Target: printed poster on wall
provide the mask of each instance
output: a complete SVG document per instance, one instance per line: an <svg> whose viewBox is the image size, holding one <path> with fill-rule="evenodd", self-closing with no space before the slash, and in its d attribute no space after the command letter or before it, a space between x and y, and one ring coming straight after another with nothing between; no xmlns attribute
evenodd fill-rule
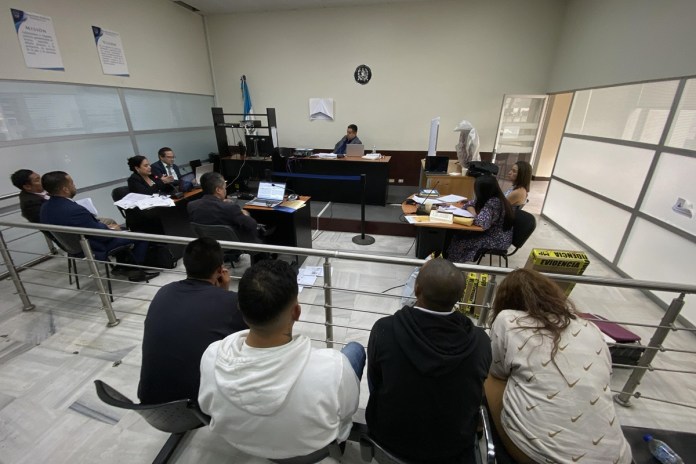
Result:
<svg viewBox="0 0 696 464"><path fill-rule="evenodd" d="M59 70L64 71L64 68L55 33L52 21L50 17L11 8L11 12L14 24L27 67L51 70Z"/></svg>
<svg viewBox="0 0 696 464"><path fill-rule="evenodd" d="M120 34L116 32L110 31L96 26L92 26L95 42L104 74L122 76L129 76L129 74L121 39Z"/></svg>

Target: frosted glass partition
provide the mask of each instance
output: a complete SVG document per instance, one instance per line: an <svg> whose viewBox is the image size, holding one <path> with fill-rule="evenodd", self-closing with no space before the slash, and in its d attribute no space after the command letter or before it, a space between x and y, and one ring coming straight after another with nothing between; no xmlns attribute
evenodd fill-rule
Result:
<svg viewBox="0 0 696 464"><path fill-rule="evenodd" d="M89 186L128 176L129 172L126 163L126 159L133 154L132 142L128 136L120 136L77 140L73 140L17 146L0 147L0 163L4 168L6 172L13 172L18 169L29 167L42 174L49 171L60 170L69 173L73 178L78 188ZM18 190L11 184L8 176L0 176L0 193L11 193Z"/></svg>
<svg viewBox="0 0 696 464"><path fill-rule="evenodd" d="M629 213L553 179L550 183L542 213L585 243L606 259L613 260L630 218Z"/></svg>
<svg viewBox="0 0 696 464"><path fill-rule="evenodd" d="M558 154L554 172L554 176L561 178L631 207L635 206L642 186L642 180L646 178L655 151L568 137L564 137Z"/></svg>
<svg viewBox="0 0 696 464"><path fill-rule="evenodd" d="M673 147L696 150L696 79L690 79L687 82L678 107L668 138L666 145Z"/></svg>
<svg viewBox="0 0 696 464"><path fill-rule="evenodd" d="M576 92L566 129L567 133L643 142L657 144L663 131L677 89L678 81L664 81L652 83L638 84L588 90Z"/></svg>
<svg viewBox="0 0 696 464"><path fill-rule="evenodd" d="M696 237L696 210L692 210L692 217L677 213L672 209L679 197L688 200L692 205L696 205L696 183L693 178L696 173L696 158L667 153L663 153L660 158L655 170L645 197L640 209L644 213L684 230Z"/></svg>
<svg viewBox="0 0 696 464"><path fill-rule="evenodd" d="M196 159L207 158L209 152L217 152L217 145L214 132L211 123L211 128L202 130L188 131L166 132L153 134L142 134L135 136L140 154L147 156L151 163L158 159L157 153L159 149L165 146L172 148L176 156L176 164L181 165L189 164L187 162Z"/></svg>
<svg viewBox="0 0 696 464"><path fill-rule="evenodd" d="M147 130L212 126L212 117L211 108L214 104L214 98L209 96L182 94L163 92L124 89L124 95L134 131Z"/></svg>
<svg viewBox="0 0 696 464"><path fill-rule="evenodd" d="M59 136L103 133L126 132L127 126L117 89L113 88L41 83L29 83L9 81L0 81L0 141L4 141Z"/></svg>
<svg viewBox="0 0 696 464"><path fill-rule="evenodd" d="M696 263L696 248L693 243L687 240L645 220L638 218L635 223L618 264L620 268L634 278L666 282L693 284L694 278L694 263ZM696 295L687 295L682 313L692 324L696 324ZM660 292L656 292L657 296L666 302L671 301L675 294Z"/></svg>

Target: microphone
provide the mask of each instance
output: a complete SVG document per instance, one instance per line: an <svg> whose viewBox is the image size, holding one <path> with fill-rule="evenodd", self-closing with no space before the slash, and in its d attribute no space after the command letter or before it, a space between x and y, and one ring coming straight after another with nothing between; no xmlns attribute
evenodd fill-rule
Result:
<svg viewBox="0 0 696 464"><path fill-rule="evenodd" d="M424 198L424 199L423 203L418 205L417 207L416 214L419 215L428 215L429 213L426 209L426 202L428 198L436 189L439 183L439 179L435 184L430 190L430 191Z"/></svg>

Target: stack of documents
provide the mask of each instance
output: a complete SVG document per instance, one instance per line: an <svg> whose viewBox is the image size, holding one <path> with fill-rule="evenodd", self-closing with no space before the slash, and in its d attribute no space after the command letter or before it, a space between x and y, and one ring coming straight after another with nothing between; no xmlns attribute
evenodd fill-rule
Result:
<svg viewBox="0 0 696 464"><path fill-rule="evenodd" d="M331 153L320 153L313 155L319 158L326 159L335 159L337 158L337 154Z"/></svg>
<svg viewBox="0 0 696 464"><path fill-rule="evenodd" d="M379 159L381 158L381 154L377 153L371 153L367 154L364 154L366 155L362 156L363 159L374 160Z"/></svg>
<svg viewBox="0 0 696 464"><path fill-rule="evenodd" d="M438 208L438 211L443 212L451 213L456 216L466 217L468 218L472 218L475 216L467 210L460 208L459 208L452 206L442 206Z"/></svg>
<svg viewBox="0 0 696 464"><path fill-rule="evenodd" d="M303 290L304 286L312 286L315 284L317 277L323 277L324 275L323 266L310 266L303 268L299 269L297 280L299 293Z"/></svg>
<svg viewBox="0 0 696 464"><path fill-rule="evenodd" d="M134 193L130 193L122 199L114 203L117 206L123 209L129 209L138 208L142 210L149 209L155 207L171 207L175 206L174 202L169 197L163 196L138 194Z"/></svg>

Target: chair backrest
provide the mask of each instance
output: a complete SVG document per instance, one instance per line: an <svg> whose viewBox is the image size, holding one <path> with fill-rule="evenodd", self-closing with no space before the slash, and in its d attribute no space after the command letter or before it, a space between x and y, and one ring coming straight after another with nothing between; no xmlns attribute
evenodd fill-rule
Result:
<svg viewBox="0 0 696 464"><path fill-rule="evenodd" d="M220 241L241 241L235 230L231 227L226 225L207 225L191 222L191 225L197 237L208 237Z"/></svg>
<svg viewBox="0 0 696 464"><path fill-rule="evenodd" d="M113 189L111 193L112 200L115 202L120 200L124 198L129 192L129 190L128 186L121 186Z"/></svg>
<svg viewBox="0 0 696 464"><path fill-rule="evenodd" d="M515 218L513 224L513 228L512 245L518 248L522 247L535 230L536 226L536 218L531 214L522 210L517 210L515 213Z"/></svg>
<svg viewBox="0 0 696 464"><path fill-rule="evenodd" d="M63 232L51 232L51 234L60 248L71 256L81 256L83 252L80 242L80 237L78 234L74 234Z"/></svg>
<svg viewBox="0 0 696 464"><path fill-rule="evenodd" d="M148 405L144 404L136 404L124 395L100 380L94 380L98 397L106 404L123 409L133 410L140 414L150 425L161 431L169 433L182 433L209 423L210 418L201 412L197 405L190 400L186 399L165 403Z"/></svg>

